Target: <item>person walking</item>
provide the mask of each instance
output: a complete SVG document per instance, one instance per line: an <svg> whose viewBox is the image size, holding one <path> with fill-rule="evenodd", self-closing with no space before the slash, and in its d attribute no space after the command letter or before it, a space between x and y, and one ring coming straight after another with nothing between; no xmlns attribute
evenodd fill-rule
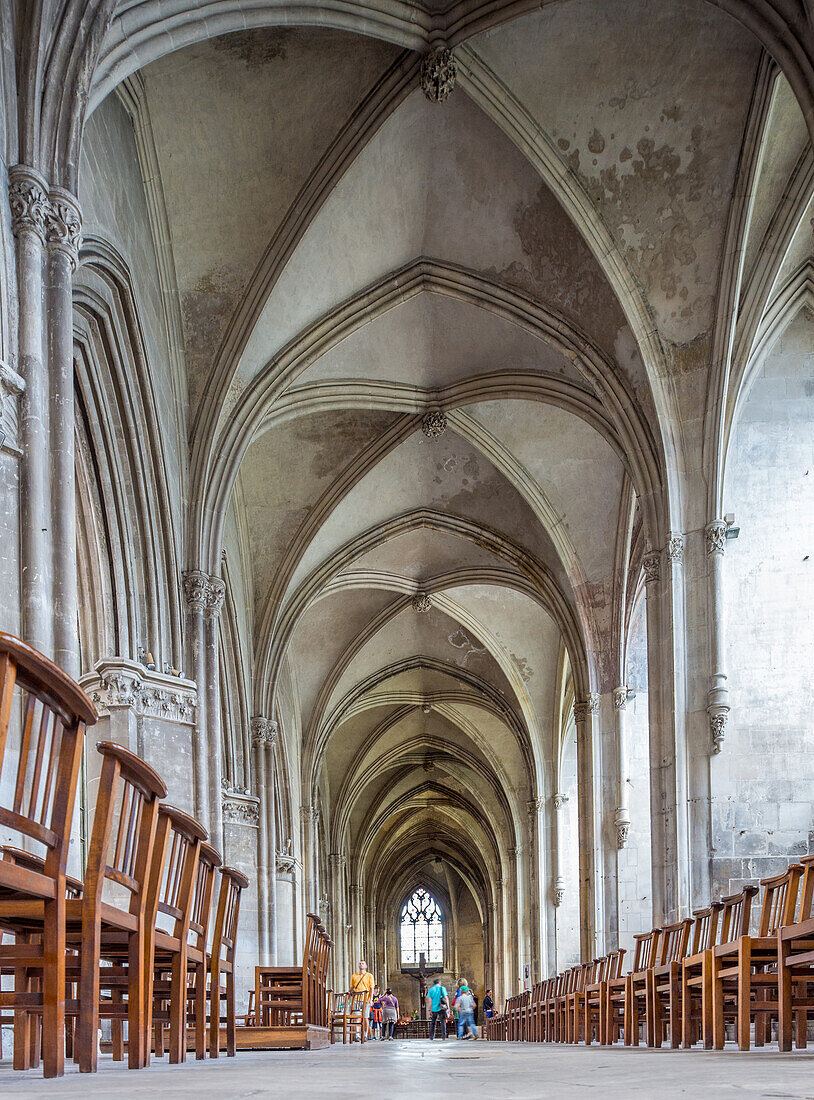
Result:
<svg viewBox="0 0 814 1100"><path fill-rule="evenodd" d="M455 993L452 1002L452 1007L456 1036L459 1040L461 1038L460 1021L460 1016L458 1008L458 1000L462 988L465 984L464 979L459 979Z"/></svg>
<svg viewBox="0 0 814 1100"><path fill-rule="evenodd" d="M371 1039L384 1038L383 1019L383 1010L382 999L378 986L374 987L371 1003L370 1023L372 1032Z"/></svg>
<svg viewBox="0 0 814 1100"><path fill-rule="evenodd" d="M477 1040L478 1036L474 1021L474 996L467 985L463 985L457 998L459 1021L459 1039L471 1038Z"/></svg>
<svg viewBox="0 0 814 1100"><path fill-rule="evenodd" d="M382 1035L382 1039L392 1040L394 1037L394 1028L398 1018L399 1010L399 1006L398 1001L392 990L388 987L382 1000L383 1026Z"/></svg>
<svg viewBox="0 0 814 1100"><path fill-rule="evenodd" d="M441 1038L446 1039L446 1020L449 1007L449 1000L447 990L441 983L441 979L437 977L426 998L431 1014L431 1021L429 1031L429 1039L434 1041L437 1025L440 1019L441 1027Z"/></svg>
<svg viewBox="0 0 814 1100"><path fill-rule="evenodd" d="M353 974L351 980L351 992L357 993L364 992L368 993L365 1008L365 1022L366 1034L369 1034L370 1025L369 1024L371 1008L371 998L375 985L373 975L369 972L367 964L365 960L360 960L358 971Z"/></svg>
<svg viewBox="0 0 814 1100"><path fill-rule="evenodd" d="M491 989L487 989L483 999L482 1006L486 1020L490 1019L494 1014L494 1002Z"/></svg>

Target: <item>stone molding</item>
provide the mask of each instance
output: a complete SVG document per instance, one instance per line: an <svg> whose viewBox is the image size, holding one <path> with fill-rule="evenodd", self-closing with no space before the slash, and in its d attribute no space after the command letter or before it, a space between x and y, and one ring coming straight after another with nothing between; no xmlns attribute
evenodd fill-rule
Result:
<svg viewBox="0 0 814 1100"><path fill-rule="evenodd" d="M68 192L60 188L53 188L50 193L48 206L45 217L45 241L49 251L63 253L68 259L73 269L77 267L81 240L82 219L79 206L75 198Z"/></svg>
<svg viewBox="0 0 814 1100"><path fill-rule="evenodd" d="M456 84L457 72L457 66L451 50L445 47L431 49L422 61L420 72L420 84L423 92L427 99L436 103L444 102L452 92Z"/></svg>
<svg viewBox="0 0 814 1100"><path fill-rule="evenodd" d="M182 584L186 605L191 611L202 612L212 615L219 614L222 607L225 595L225 583L218 577L207 574L200 570L191 570L182 573Z"/></svg>
<svg viewBox="0 0 814 1100"><path fill-rule="evenodd" d="M267 746L273 748L276 743L278 735L278 726L276 721L262 716L253 716L250 723L252 744L257 748L262 748Z"/></svg>
<svg viewBox="0 0 814 1100"><path fill-rule="evenodd" d="M25 380L4 362L0 359L0 430L4 437L2 448L19 456L22 452L18 443L18 400L25 388Z"/></svg>
<svg viewBox="0 0 814 1100"><path fill-rule="evenodd" d="M429 597L425 592L420 592L412 597L412 607L415 612L423 614L429 612L431 609L431 602Z"/></svg>
<svg viewBox="0 0 814 1100"><path fill-rule="evenodd" d="M260 811L259 806L259 799L244 792L228 788L222 791L222 810L224 823L254 828L259 828Z"/></svg>
<svg viewBox="0 0 814 1100"><path fill-rule="evenodd" d="M424 435L431 439L439 438L446 431L448 424L447 418L445 414L442 410L433 410L424 416L421 427Z"/></svg>
<svg viewBox="0 0 814 1100"><path fill-rule="evenodd" d="M708 556L718 553L723 555L726 545L727 523L722 520L716 520L705 526L705 533L706 551Z"/></svg>
<svg viewBox="0 0 814 1100"><path fill-rule="evenodd" d="M81 677L79 682L101 714L107 714L118 708L131 708L137 715L196 725L197 688L193 681L147 670L143 665L121 658L111 658L98 661L93 673Z"/></svg>
<svg viewBox="0 0 814 1100"><path fill-rule="evenodd" d="M656 551L650 551L643 556L642 563L646 585L653 583L658 582L660 578L661 565L660 554Z"/></svg>

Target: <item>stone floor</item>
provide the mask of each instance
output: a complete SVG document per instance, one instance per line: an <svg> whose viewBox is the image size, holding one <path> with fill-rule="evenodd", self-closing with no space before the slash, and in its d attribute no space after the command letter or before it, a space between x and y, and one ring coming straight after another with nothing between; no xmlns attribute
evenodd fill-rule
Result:
<svg viewBox="0 0 814 1100"><path fill-rule="evenodd" d="M402 1100L431 1097L474 1100L535 1100L542 1097L560 1100L595 1095L603 1100L687 1097L727 1100L731 1097L768 1097L785 1100L814 1100L814 1050L783 1055L770 1048L741 1055L734 1049L721 1052L583 1048L529 1045L409 1040L349 1047L336 1046L320 1052L247 1053L213 1063L190 1063L180 1067L157 1063L148 1070L131 1073L105 1056L95 1077L80 1076L71 1066L62 1080L43 1081L40 1072L14 1073L7 1063L0 1063L0 1097L4 1100L51 1098L102 1098L116 1100L152 1096L168 1100L232 1100L266 1096L288 1100L321 1100L330 1096L343 1100Z"/></svg>

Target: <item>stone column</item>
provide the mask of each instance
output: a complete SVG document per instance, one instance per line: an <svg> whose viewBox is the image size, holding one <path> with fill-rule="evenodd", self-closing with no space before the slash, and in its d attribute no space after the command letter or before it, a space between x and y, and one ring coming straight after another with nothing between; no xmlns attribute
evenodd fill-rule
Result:
<svg viewBox="0 0 814 1100"><path fill-rule="evenodd" d="M551 972L560 971L559 945L557 936L559 920L559 910L565 899L565 878L563 873L565 865L564 838L564 824L563 819L565 806L569 799L564 793L556 792L552 799L554 810L554 849L555 855L553 887L553 898L555 929L555 953Z"/></svg>
<svg viewBox="0 0 814 1100"><path fill-rule="evenodd" d="M266 787L265 759L270 738L269 720L262 716L256 716L251 719L251 737L253 749L254 792L259 796L258 875L259 941L260 951L264 964L269 965L271 939L276 939L276 926L272 931L270 916L270 882L275 873L275 867L269 864L269 793Z"/></svg>
<svg viewBox="0 0 814 1100"><path fill-rule="evenodd" d="M277 861L278 849L276 810L275 748L278 735L278 727L276 721L268 720L266 735L265 768L266 804L268 816L268 827L266 833L267 855L267 866L270 872L269 877L268 905L270 965L277 965L278 951Z"/></svg>
<svg viewBox="0 0 814 1100"><path fill-rule="evenodd" d="M204 616L208 598L208 575L198 570L184 572L182 579L186 608L186 641L187 675L196 683L198 690L198 710L193 742L193 766L196 816L208 828L210 820L209 748L207 736L207 709L209 698L206 688L206 650Z"/></svg>
<svg viewBox="0 0 814 1100"><path fill-rule="evenodd" d="M381 979L380 970L378 964L378 950L375 929L375 906L367 904L364 908L364 933L362 950L377 981Z"/></svg>
<svg viewBox="0 0 814 1100"><path fill-rule="evenodd" d="M597 811L595 781L594 725L599 712L600 698L597 693L590 693L587 700L574 702L577 748L578 815L580 900L581 951L583 958L588 959L600 954L598 934L604 927L603 891L597 881L597 874L602 865L599 832L601 817Z"/></svg>
<svg viewBox="0 0 814 1100"><path fill-rule="evenodd" d="M522 982L525 964L530 964L527 939L524 926L526 911L525 887L522 864L523 846L519 844L509 849L511 877L510 884L515 906L514 917L514 926L512 930L512 938L514 942L514 958L515 980Z"/></svg>
<svg viewBox="0 0 814 1100"><path fill-rule="evenodd" d="M626 706L628 699L628 688L624 686L615 689L613 695L616 720L618 767L618 789L615 822L617 849L624 849L628 842L630 822L629 795L629 760L626 723Z"/></svg>
<svg viewBox="0 0 814 1100"><path fill-rule="evenodd" d="M541 980L548 972L549 965L548 950L548 907L545 895L546 866L543 819L545 808L545 799L540 797L530 800L527 804L530 862L531 961L533 971Z"/></svg>
<svg viewBox="0 0 814 1100"><path fill-rule="evenodd" d="M333 935L337 959L336 976L340 984L335 988L346 989L353 971L348 969L347 948L347 927L345 877L346 855L336 852L331 852L328 857L331 877L331 906L334 917Z"/></svg>
<svg viewBox="0 0 814 1100"><path fill-rule="evenodd" d="M656 924L668 923L689 910L689 839L687 811L687 770L685 728L685 698L683 674L684 617L683 586L684 537L673 533L663 553L649 552L643 559L646 588L650 745L651 807L651 844L653 919Z"/></svg>
<svg viewBox="0 0 814 1100"><path fill-rule="evenodd" d="M219 578L211 575L208 579L207 597L204 618L206 705L207 726L209 802L210 814L207 826L216 846L223 844L222 804L220 794L222 786L222 766L219 648L219 618L225 595L225 583Z"/></svg>
<svg viewBox="0 0 814 1100"><path fill-rule="evenodd" d="M354 966L358 959L364 958L368 963L369 969L372 969L373 960L368 960L364 953L362 918L362 897L363 887L359 882L354 882L349 885L350 911L350 917L349 922L352 926L350 935L351 951L354 957Z"/></svg>
<svg viewBox="0 0 814 1100"><path fill-rule="evenodd" d="M81 228L81 215L75 198L64 190L55 188L51 191L46 223L46 241L48 252L48 346L50 394L50 428L52 491L53 616L54 626L54 660L73 677L79 676L78 601L76 535L75 465L74 443L75 435L72 276L78 262Z"/></svg>
<svg viewBox="0 0 814 1100"><path fill-rule="evenodd" d="M725 669L726 653L724 597L724 553L726 545L727 523L722 520L715 520L705 528L706 549L708 558L710 646L711 664L707 706L710 730L710 746L714 755L720 753L724 742L728 717L730 709L729 694Z"/></svg>
<svg viewBox="0 0 814 1100"><path fill-rule="evenodd" d="M33 169L20 164L10 170L10 202L13 232L16 239L18 298L18 366L25 385L21 401L19 428L19 444L23 454L20 472L21 610L22 636L29 644L48 655L53 653L52 600L51 496L49 425L49 380L44 358L43 254L48 203L45 180Z"/></svg>

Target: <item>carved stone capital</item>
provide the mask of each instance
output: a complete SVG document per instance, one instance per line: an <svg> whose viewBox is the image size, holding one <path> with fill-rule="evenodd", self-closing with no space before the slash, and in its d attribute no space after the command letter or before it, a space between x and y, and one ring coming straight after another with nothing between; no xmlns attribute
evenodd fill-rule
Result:
<svg viewBox="0 0 814 1100"><path fill-rule="evenodd" d="M299 864L299 862L291 850L289 841L289 845L285 850L276 852L275 857L275 865L277 873L293 873Z"/></svg>
<svg viewBox="0 0 814 1100"><path fill-rule="evenodd" d="M349 886L349 891L352 895L356 896L361 897L363 892L363 888L362 884L358 883L351 883Z"/></svg>
<svg viewBox="0 0 814 1100"><path fill-rule="evenodd" d="M554 906L558 908L562 905L565 897L565 882L563 876L558 876L554 883L553 894Z"/></svg>
<svg viewBox="0 0 814 1100"><path fill-rule="evenodd" d="M446 431L448 423L445 413L441 410L433 410L423 417L421 428L424 435L432 439L439 438Z"/></svg>
<svg viewBox="0 0 814 1100"><path fill-rule="evenodd" d="M626 847L629 837L629 830L630 826L629 811L625 808L620 808L616 810L615 823L617 843L617 848L622 849Z"/></svg>
<svg viewBox="0 0 814 1100"><path fill-rule="evenodd" d="M643 556L642 565L645 577L645 584L648 585L659 581L660 577L661 563L660 555L658 551L650 551Z"/></svg>
<svg viewBox="0 0 814 1100"><path fill-rule="evenodd" d="M420 80L421 88L428 100L438 103L445 101L452 92L455 86L457 75L457 66L451 50L445 47L430 50L423 60L420 71Z"/></svg>
<svg viewBox="0 0 814 1100"><path fill-rule="evenodd" d="M278 734L278 727L275 720L266 718L262 716L256 716L251 719L251 728L252 744L258 748L273 747L276 742Z"/></svg>
<svg viewBox="0 0 814 1100"><path fill-rule="evenodd" d="M540 797L527 801L527 811L529 816L533 817L539 814L545 808L545 799Z"/></svg>
<svg viewBox="0 0 814 1100"><path fill-rule="evenodd" d="M556 811L559 811L569 801L568 796L561 792L557 792L552 797L553 804Z"/></svg>
<svg viewBox="0 0 814 1100"><path fill-rule="evenodd" d="M614 706L617 711L623 710L626 706L628 699L628 688L625 686L614 689L613 696Z"/></svg>
<svg viewBox="0 0 814 1100"><path fill-rule="evenodd" d="M196 612L204 612L210 615L217 615L221 610L225 595L225 583L221 578L207 574L200 570L192 570L182 573L182 583L186 604L189 609Z"/></svg>
<svg viewBox="0 0 814 1100"><path fill-rule="evenodd" d="M254 828L259 828L259 799L244 792L232 789L224 789L221 794L223 818L224 823Z"/></svg>
<svg viewBox="0 0 814 1100"><path fill-rule="evenodd" d="M589 712L589 706L587 701L574 702L574 717L577 724L585 723L587 720Z"/></svg>
<svg viewBox="0 0 814 1100"><path fill-rule="evenodd" d="M709 556L718 553L723 555L726 545L727 523L722 520L716 520L705 527L705 533L706 551Z"/></svg>
<svg viewBox="0 0 814 1100"><path fill-rule="evenodd" d="M46 217L48 213L49 203L45 182L39 174L25 166L19 165L10 170L9 198L12 222L12 231L16 237L25 232L33 232L44 244Z"/></svg>
<svg viewBox="0 0 814 1100"><path fill-rule="evenodd" d="M431 602L429 597L426 593L420 592L412 597L412 607L415 612L423 614L429 612L431 609Z"/></svg>
<svg viewBox="0 0 814 1100"><path fill-rule="evenodd" d="M329 861L334 868L339 869L344 868L347 862L347 857L344 853L330 852L328 857Z"/></svg>
<svg viewBox="0 0 814 1100"><path fill-rule="evenodd" d="M193 611L204 611L207 601L209 575L199 570L191 570L182 573L182 583L185 601L188 608Z"/></svg>
<svg viewBox="0 0 814 1100"><path fill-rule="evenodd" d="M729 708L717 706L709 709L709 723L713 754L720 754L725 739Z"/></svg>
<svg viewBox="0 0 814 1100"><path fill-rule="evenodd" d="M508 849L508 854L517 860L522 855L523 849L522 845L517 845Z"/></svg>
<svg viewBox="0 0 814 1100"><path fill-rule="evenodd" d="M131 708L138 716L178 722L187 725L195 725L197 695L196 686L192 681L148 670L138 663L121 658L112 658L98 661L93 672L80 678L80 684L89 695L100 713L108 713L119 708Z"/></svg>
<svg viewBox="0 0 814 1100"><path fill-rule="evenodd" d="M682 564L684 560L684 549L685 545L683 535L675 533L671 533L665 551L668 560L674 564Z"/></svg>
<svg viewBox="0 0 814 1100"><path fill-rule="evenodd" d="M82 224L81 213L77 200L68 192L60 188L53 188L50 193L45 219L45 238L48 250L62 252L69 260L73 269L77 267L81 240L81 232Z"/></svg>

